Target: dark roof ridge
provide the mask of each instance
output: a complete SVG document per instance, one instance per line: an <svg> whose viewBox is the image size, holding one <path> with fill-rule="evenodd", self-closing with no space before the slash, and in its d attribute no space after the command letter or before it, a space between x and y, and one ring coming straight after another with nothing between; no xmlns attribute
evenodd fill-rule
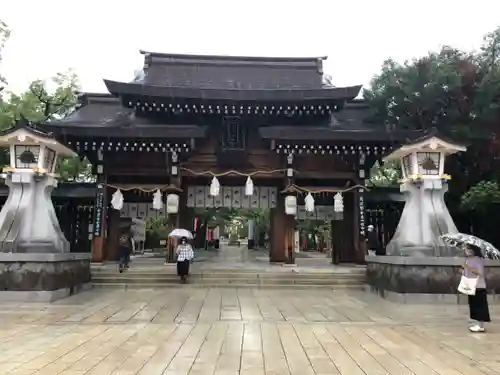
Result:
<svg viewBox="0 0 500 375"><path fill-rule="evenodd" d="M82 105L86 105L90 103L111 103L115 104L120 102L119 98L118 98L110 93L104 93L82 92L78 92L77 94L78 102Z"/></svg>
<svg viewBox="0 0 500 375"><path fill-rule="evenodd" d="M141 50L140 51L141 54L159 58L183 59L194 60L202 59L207 60L234 61L259 62L309 62L321 60L321 61L325 60L329 57L327 56L293 57L252 56L215 55L193 54L187 54L165 53Z"/></svg>

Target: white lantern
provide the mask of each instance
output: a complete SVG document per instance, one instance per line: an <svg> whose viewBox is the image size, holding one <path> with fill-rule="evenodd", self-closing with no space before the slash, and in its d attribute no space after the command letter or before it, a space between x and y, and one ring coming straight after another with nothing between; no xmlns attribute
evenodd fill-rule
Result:
<svg viewBox="0 0 500 375"><path fill-rule="evenodd" d="M292 195L289 195L285 197L285 213L288 215L294 215L294 217L297 213L297 200L296 196Z"/></svg>
<svg viewBox="0 0 500 375"><path fill-rule="evenodd" d="M211 182L209 194L212 196L218 196L220 193L220 184L217 178L214 176Z"/></svg>
<svg viewBox="0 0 500 375"><path fill-rule="evenodd" d="M443 140L436 136L431 134L414 142L404 145L384 158L384 161L390 161L397 160L401 162L403 176L405 180L436 180L443 179L444 173L445 158L449 155L467 150L464 146Z"/></svg>
<svg viewBox="0 0 500 375"><path fill-rule="evenodd" d="M311 193L308 193L306 197L305 198L305 208L306 212L314 212L315 206L315 202L313 197Z"/></svg>
<svg viewBox="0 0 500 375"><path fill-rule="evenodd" d="M162 199L163 197L161 192L158 188L157 190L153 196L153 208L156 210L161 210L162 206L163 208L163 203Z"/></svg>
<svg viewBox="0 0 500 375"><path fill-rule="evenodd" d="M120 189L117 189L115 193L113 193L111 201L111 205L113 209L117 210L121 210L123 207L124 202L124 198L122 192L121 193Z"/></svg>
<svg viewBox="0 0 500 375"><path fill-rule="evenodd" d="M173 214L178 213L179 207L179 197L176 193L172 193L167 195L166 200L166 212L169 214Z"/></svg>
<svg viewBox="0 0 500 375"><path fill-rule="evenodd" d="M343 198L341 193L339 192L337 192L334 197L334 212L340 213L344 211Z"/></svg>
<svg viewBox="0 0 500 375"><path fill-rule="evenodd" d="M252 196L253 194L254 189L254 185L252 179L249 177L248 176L246 181L245 188L245 195L248 196Z"/></svg>

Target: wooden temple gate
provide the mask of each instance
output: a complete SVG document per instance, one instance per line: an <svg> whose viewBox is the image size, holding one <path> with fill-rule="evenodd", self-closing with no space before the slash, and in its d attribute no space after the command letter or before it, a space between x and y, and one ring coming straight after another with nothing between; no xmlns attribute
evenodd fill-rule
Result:
<svg viewBox="0 0 500 375"><path fill-rule="evenodd" d="M231 205L259 206L264 203L271 208L271 227L270 262L293 262L295 216L285 214L285 195L298 194L299 216L305 195L311 193L315 199L316 211L311 215L331 216L335 262L354 262L363 260L366 224L365 181L374 162L398 142L407 138L408 134L388 133L367 123L368 109L363 103L354 99L362 86L336 88L324 80L322 68L323 58L270 58L179 55L143 52L144 56L144 75L139 79L129 83L104 80L110 94L82 94L78 109L67 118L42 125L46 130L55 134L59 140L90 160L98 177L93 213L92 240L92 255L94 262L115 258L121 216L130 214L108 208L113 193L119 188L127 202L151 204L153 192L159 189L164 197L171 192L179 195L179 212L166 215L170 225L190 228L192 224L192 209L200 199L202 205ZM213 176L217 176L222 187L222 195L216 198L207 196L207 189ZM336 192L342 192L344 209L340 217L331 211ZM242 189L249 175L257 188L253 197L242 197ZM149 215L150 205L142 209Z"/></svg>

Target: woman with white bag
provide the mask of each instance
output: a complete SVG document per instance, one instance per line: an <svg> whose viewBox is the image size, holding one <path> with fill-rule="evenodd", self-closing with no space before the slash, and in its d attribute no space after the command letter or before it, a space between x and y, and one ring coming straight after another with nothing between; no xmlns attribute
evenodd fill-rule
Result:
<svg viewBox="0 0 500 375"><path fill-rule="evenodd" d="M468 295L468 300L470 315L470 319L477 322L468 328L472 332L484 332L484 322L491 322L489 311L485 278L485 262L481 249L477 246L469 244L465 244L465 253L466 259L463 266L462 279L459 287L459 291Z"/></svg>

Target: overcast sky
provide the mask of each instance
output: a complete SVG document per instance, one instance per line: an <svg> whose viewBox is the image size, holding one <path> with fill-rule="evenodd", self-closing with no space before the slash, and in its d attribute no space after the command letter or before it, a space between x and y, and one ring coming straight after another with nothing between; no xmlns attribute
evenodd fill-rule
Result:
<svg viewBox="0 0 500 375"><path fill-rule="evenodd" d="M373 75L377 73L383 61L390 57L400 61L424 54L445 44L468 50L480 47L483 35L500 25L500 1L496 0L411 0L309 0L305 1L293 0L93 0L79 1L57 0L1 0L0 18L10 26L13 33L5 51L4 62L0 69L9 81L11 91L21 91L32 79L49 77L58 71L74 68L80 78L83 91L105 92L102 78L128 81L132 79L134 70L142 67L141 49L159 52L264 56L329 56L324 68L337 86L368 83Z"/></svg>

